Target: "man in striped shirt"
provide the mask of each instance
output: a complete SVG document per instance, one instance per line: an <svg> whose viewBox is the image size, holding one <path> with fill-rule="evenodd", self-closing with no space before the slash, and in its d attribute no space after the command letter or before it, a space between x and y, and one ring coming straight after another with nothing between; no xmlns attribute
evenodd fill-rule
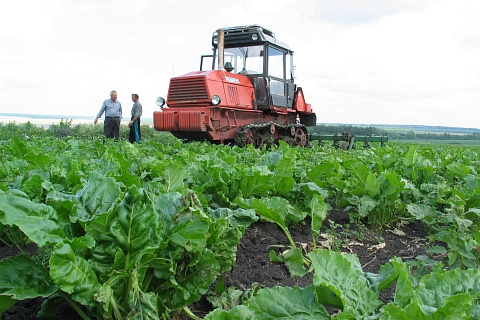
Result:
<svg viewBox="0 0 480 320"><path fill-rule="evenodd" d="M131 114L131 120L128 125L129 125L130 129L129 136L129 141L132 143L136 142L138 143L141 138L140 123L140 118L142 114L142 106L140 102L139 103L139 98L138 94L132 94L132 100L134 103L132 107Z"/></svg>

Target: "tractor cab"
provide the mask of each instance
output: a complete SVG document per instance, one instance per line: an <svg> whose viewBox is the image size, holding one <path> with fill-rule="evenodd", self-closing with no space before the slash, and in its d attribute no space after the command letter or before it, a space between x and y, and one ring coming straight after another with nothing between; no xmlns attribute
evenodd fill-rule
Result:
<svg viewBox="0 0 480 320"><path fill-rule="evenodd" d="M223 28L223 50L219 46L219 31L214 32L212 36L213 55L202 55L200 71L214 70L219 61L224 61L224 69L229 72L247 76L250 80L254 87L256 98L256 109L261 110L266 110L273 106L279 108L292 108L295 94L293 52L287 45L277 40L273 32L258 25L251 25L247 26Z"/></svg>

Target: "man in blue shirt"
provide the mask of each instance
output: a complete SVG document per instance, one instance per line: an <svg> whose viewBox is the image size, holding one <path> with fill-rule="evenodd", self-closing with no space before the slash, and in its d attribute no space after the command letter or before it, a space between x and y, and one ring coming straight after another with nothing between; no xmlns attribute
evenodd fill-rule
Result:
<svg viewBox="0 0 480 320"><path fill-rule="evenodd" d="M106 99L103 104L97 116L94 121L95 125L105 111L104 133L107 138L113 138L118 140L119 136L119 132L122 115L122 108L121 104L117 99L117 92L113 90L110 93L110 99Z"/></svg>

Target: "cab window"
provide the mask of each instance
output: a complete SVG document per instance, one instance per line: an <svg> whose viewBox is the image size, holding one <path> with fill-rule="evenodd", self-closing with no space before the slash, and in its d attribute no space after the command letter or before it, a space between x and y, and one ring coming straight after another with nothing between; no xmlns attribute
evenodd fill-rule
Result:
<svg viewBox="0 0 480 320"><path fill-rule="evenodd" d="M282 79L285 79L284 72L284 64L285 66L284 59L284 53L281 51L277 49L272 47L268 47L268 73L270 76Z"/></svg>

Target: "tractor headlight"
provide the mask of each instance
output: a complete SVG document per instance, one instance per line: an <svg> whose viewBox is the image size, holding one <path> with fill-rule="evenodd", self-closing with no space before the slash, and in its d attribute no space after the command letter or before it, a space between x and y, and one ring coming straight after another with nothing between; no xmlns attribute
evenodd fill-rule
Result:
<svg viewBox="0 0 480 320"><path fill-rule="evenodd" d="M220 96L216 95L214 95L211 100L212 104L216 106L220 104L221 100Z"/></svg>
<svg viewBox="0 0 480 320"><path fill-rule="evenodd" d="M251 38L252 38L253 41L257 41L258 39L258 35L256 34L252 34Z"/></svg>
<svg viewBox="0 0 480 320"><path fill-rule="evenodd" d="M158 97L156 101L156 104L161 108L163 107L165 103L165 99L161 97Z"/></svg>
<svg viewBox="0 0 480 320"><path fill-rule="evenodd" d="M218 32L214 32L213 35L213 42L214 44L218 44Z"/></svg>

